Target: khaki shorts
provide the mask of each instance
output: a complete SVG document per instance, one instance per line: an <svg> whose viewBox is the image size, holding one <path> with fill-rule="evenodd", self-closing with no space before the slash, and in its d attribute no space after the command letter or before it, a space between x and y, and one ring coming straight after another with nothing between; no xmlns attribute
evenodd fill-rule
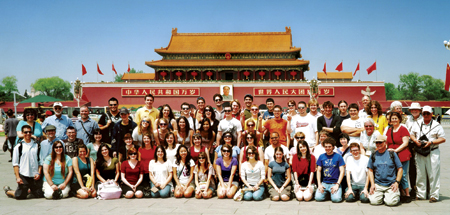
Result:
<svg viewBox="0 0 450 215"><path fill-rule="evenodd" d="M286 187L285 187L281 193L281 194L271 186L269 186L269 190L270 198L272 198L276 196L279 196L281 198L282 195L287 195L289 198L291 194L291 187L290 185Z"/></svg>

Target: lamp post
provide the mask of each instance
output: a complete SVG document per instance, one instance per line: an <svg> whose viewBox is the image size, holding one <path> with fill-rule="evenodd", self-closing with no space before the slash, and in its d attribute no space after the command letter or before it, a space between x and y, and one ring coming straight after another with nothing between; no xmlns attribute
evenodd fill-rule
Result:
<svg viewBox="0 0 450 215"><path fill-rule="evenodd" d="M446 49L450 50L450 41L444 41L444 45Z"/></svg>

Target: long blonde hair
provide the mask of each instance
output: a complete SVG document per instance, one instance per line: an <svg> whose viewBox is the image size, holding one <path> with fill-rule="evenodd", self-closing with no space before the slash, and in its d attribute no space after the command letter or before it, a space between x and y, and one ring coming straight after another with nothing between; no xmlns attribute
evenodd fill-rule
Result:
<svg viewBox="0 0 450 215"><path fill-rule="evenodd" d="M153 132L152 123L152 122L150 118L151 117L145 116L141 121L138 126L138 134L141 135L147 133L151 133ZM141 130L143 129L142 126L142 121L145 121L143 120L148 121L149 125L147 128L147 130L145 131Z"/></svg>

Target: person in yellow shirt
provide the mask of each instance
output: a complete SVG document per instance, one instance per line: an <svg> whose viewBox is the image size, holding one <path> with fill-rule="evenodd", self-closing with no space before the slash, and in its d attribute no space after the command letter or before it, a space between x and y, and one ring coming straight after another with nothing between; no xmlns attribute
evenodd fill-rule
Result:
<svg viewBox="0 0 450 215"><path fill-rule="evenodd" d="M159 110L154 107L153 106L154 100L154 96L151 94L147 94L144 98L145 102L145 106L137 110L136 113L134 121L138 124L140 123L143 118L147 116L150 118L152 125L154 125L155 121L159 116Z"/></svg>
<svg viewBox="0 0 450 215"><path fill-rule="evenodd" d="M375 100L371 100L366 107L366 113L368 114L367 118L371 118L374 120L375 124L375 129L379 131L381 135L382 134L383 134L385 128L388 127L388 122L386 118L382 113L382 108L379 102Z"/></svg>

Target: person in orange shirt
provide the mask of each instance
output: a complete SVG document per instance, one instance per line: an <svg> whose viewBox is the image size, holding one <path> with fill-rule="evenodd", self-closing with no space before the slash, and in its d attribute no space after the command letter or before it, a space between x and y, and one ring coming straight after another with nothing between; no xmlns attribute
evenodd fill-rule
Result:
<svg viewBox="0 0 450 215"><path fill-rule="evenodd" d="M290 138L287 138L289 135L287 128L287 124L288 124L287 120L282 119L281 117L282 109L280 105L276 105L273 110L274 116L274 118L267 120L259 129L261 133L265 132L266 130L270 133L276 132L280 135L279 140L279 142L283 145L287 146L289 149L290 142ZM260 126L263 123L259 122Z"/></svg>

